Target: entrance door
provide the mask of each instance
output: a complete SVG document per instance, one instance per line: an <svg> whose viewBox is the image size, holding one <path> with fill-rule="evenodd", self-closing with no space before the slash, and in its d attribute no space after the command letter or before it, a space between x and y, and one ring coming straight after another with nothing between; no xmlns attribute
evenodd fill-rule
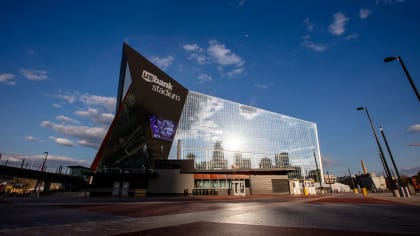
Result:
<svg viewBox="0 0 420 236"><path fill-rule="evenodd" d="M113 184L112 196L119 196L120 192L120 187L121 183L117 181L114 181Z"/></svg>
<svg viewBox="0 0 420 236"><path fill-rule="evenodd" d="M241 180L243 181L232 181L232 189L233 195L238 196L245 196L246 194L245 185L245 181Z"/></svg>

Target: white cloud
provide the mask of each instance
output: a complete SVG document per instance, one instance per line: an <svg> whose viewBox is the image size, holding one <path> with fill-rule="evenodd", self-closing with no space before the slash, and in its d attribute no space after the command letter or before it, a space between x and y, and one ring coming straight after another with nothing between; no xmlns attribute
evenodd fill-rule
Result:
<svg viewBox="0 0 420 236"><path fill-rule="evenodd" d="M368 9L367 8L364 8L360 9L359 13L359 17L362 19L366 19L370 16L372 12Z"/></svg>
<svg viewBox="0 0 420 236"><path fill-rule="evenodd" d="M227 77L232 77L244 73L244 67L245 61L239 56L234 53L223 44L220 43L214 40L209 42L209 47L207 48L207 52L212 61L219 65L220 65L219 70L221 71L226 70L223 68L227 67L228 72L226 72Z"/></svg>
<svg viewBox="0 0 420 236"><path fill-rule="evenodd" d="M80 122L74 119L63 115L60 115L55 118L58 120L66 123L70 123L79 124Z"/></svg>
<svg viewBox="0 0 420 236"><path fill-rule="evenodd" d="M83 94L79 92L59 92L59 93L51 96L65 101L59 104L53 104L54 107L59 108L68 104L74 105L78 107L71 106L65 109L76 109L73 114L84 119L75 119L71 117L63 115L59 115L54 118L59 122L45 121L41 122L41 127L53 129L56 133L71 139L64 140L61 138L54 138L54 141L62 145L73 146L77 145L94 148L97 148L105 135L108 127L115 115L111 112L115 110L116 101L115 97L109 97L93 95L87 93ZM89 121L89 125L83 124L85 120Z"/></svg>
<svg viewBox="0 0 420 236"><path fill-rule="evenodd" d="M357 34L353 34L346 36L346 38L344 39L348 40L352 40L357 38L360 36Z"/></svg>
<svg viewBox="0 0 420 236"><path fill-rule="evenodd" d="M170 56L162 57L158 57L156 56L151 58L151 61L155 64L160 68L164 70L168 68L174 61L175 58L174 57L169 55Z"/></svg>
<svg viewBox="0 0 420 236"><path fill-rule="evenodd" d="M197 77L198 79L200 84L207 82L213 81L213 79L210 75L206 74L201 74Z"/></svg>
<svg viewBox="0 0 420 236"><path fill-rule="evenodd" d="M8 164L9 166L20 167L24 159L24 168L35 169L39 169L41 165L45 158L45 154L35 155L28 154L10 153L3 153L3 158L9 160ZM70 157L56 155L49 153L46 161L47 171L51 172L55 172L58 167L62 166L65 171L68 171L67 166L71 166L78 165L86 167L90 167L90 161L77 159Z"/></svg>
<svg viewBox="0 0 420 236"><path fill-rule="evenodd" d="M185 44L184 46L183 44L183 49L189 53L189 55L188 59L191 60L195 60L198 64L202 65L208 63L209 60L205 54L204 50L201 48L196 44Z"/></svg>
<svg viewBox="0 0 420 236"><path fill-rule="evenodd" d="M28 135L23 138L27 141L33 142L34 141L41 142L43 141L33 136Z"/></svg>
<svg viewBox="0 0 420 236"><path fill-rule="evenodd" d="M304 23L306 27L307 31L311 32L311 30L312 32L314 28L314 24L310 21L310 18L306 18L304 21Z"/></svg>
<svg viewBox="0 0 420 236"><path fill-rule="evenodd" d="M272 85L272 83L256 83L255 82L254 87L262 89L267 89L271 87Z"/></svg>
<svg viewBox="0 0 420 236"><path fill-rule="evenodd" d="M98 148L100 144L99 143L91 142L87 140L79 140L77 143L82 146L88 147L96 149Z"/></svg>
<svg viewBox="0 0 420 236"><path fill-rule="evenodd" d="M75 102L80 95L76 93L76 94L60 93L56 95L53 96L55 97L66 101L66 102L71 104Z"/></svg>
<svg viewBox="0 0 420 236"><path fill-rule="evenodd" d="M237 3L238 1L237 6L239 8L241 8L243 5L244 7L244 5L246 1L247 0L238 0Z"/></svg>
<svg viewBox="0 0 420 236"><path fill-rule="evenodd" d="M88 106L99 107L97 108L106 109L104 110L108 112L112 112L115 110L116 102L116 98L114 97L109 97L93 95L88 93L82 94L79 92L61 92L61 91L56 94L51 96L57 98L64 100L67 103L72 104L76 102L80 102ZM53 106L60 109L61 105L59 104L54 104Z"/></svg>
<svg viewBox="0 0 420 236"><path fill-rule="evenodd" d="M101 142L107 131L108 130L104 127L92 127L80 125L81 126L59 124L49 121L45 121L41 122L41 127L50 128L54 130L56 132L62 135L71 137L76 138L80 140L86 140L86 142L93 143L97 145L96 147L98 147L100 142Z"/></svg>
<svg viewBox="0 0 420 236"><path fill-rule="evenodd" d="M87 108L87 110L81 110L74 112L74 114L84 118L92 121L98 124L107 125L109 125L112 121L114 117L114 115L110 113L103 113L98 110L98 109L91 108Z"/></svg>
<svg viewBox="0 0 420 236"><path fill-rule="evenodd" d="M55 108L61 108L62 106L60 104L54 103L52 106Z"/></svg>
<svg viewBox="0 0 420 236"><path fill-rule="evenodd" d="M116 98L114 97L110 97L100 96L88 94L85 94L80 97L80 101L90 106L97 106L105 108L107 112L111 112L115 110L116 104Z"/></svg>
<svg viewBox="0 0 420 236"><path fill-rule="evenodd" d="M242 74L244 72L244 68L242 67L237 67L239 68L235 68L228 72L227 73L228 77L233 77L233 76Z"/></svg>
<svg viewBox="0 0 420 236"><path fill-rule="evenodd" d="M28 79L29 80L36 81L40 81L44 80L48 78L48 72L44 70L37 70L21 69L20 71L24 77Z"/></svg>
<svg viewBox="0 0 420 236"><path fill-rule="evenodd" d="M318 44L308 39L304 39L304 41L302 43L303 46L317 52L321 52L326 50L329 48L326 45L318 43Z"/></svg>
<svg viewBox="0 0 420 236"><path fill-rule="evenodd" d="M407 166L402 168L401 167L400 172L402 175L411 176L417 175L418 171L420 170L420 166Z"/></svg>
<svg viewBox="0 0 420 236"><path fill-rule="evenodd" d="M226 47L225 45L215 40L211 40L213 41L209 41L209 45L206 50L205 50L194 43L192 44L187 44L183 45L183 49L189 53L188 60L195 60L199 65L208 64L215 64L219 67L216 68L224 75L231 77L244 73L245 69L244 67L245 61L239 56Z"/></svg>
<svg viewBox="0 0 420 236"><path fill-rule="evenodd" d="M183 45L183 48L187 51L192 52L190 51L195 51L200 50L200 47L196 44L187 44Z"/></svg>
<svg viewBox="0 0 420 236"><path fill-rule="evenodd" d="M64 138L58 138L51 136L49 138L58 144L65 146L72 147L74 146L74 144L71 140Z"/></svg>
<svg viewBox="0 0 420 236"><path fill-rule="evenodd" d="M8 73L2 73L4 74L0 74L0 83L3 83L14 86L15 84L16 86L16 82L14 80L16 76L14 74Z"/></svg>
<svg viewBox="0 0 420 236"><path fill-rule="evenodd" d="M408 129L408 132L411 133L420 133L420 124L413 124L415 125L411 125Z"/></svg>
<svg viewBox="0 0 420 236"><path fill-rule="evenodd" d="M210 41L210 45L207 49L207 51L210 57L217 63L223 66L227 66L231 65L242 66L244 63L243 59L235 54L230 49L226 48L224 44L219 43L216 41Z"/></svg>
<svg viewBox="0 0 420 236"><path fill-rule="evenodd" d="M254 119L254 118L260 114L261 114L261 111L257 108L245 105L240 105L240 110L239 114L245 118L245 119L250 120Z"/></svg>
<svg viewBox="0 0 420 236"><path fill-rule="evenodd" d="M190 137L200 137L203 135L208 135L213 138L223 134L223 130L221 130L217 123L211 117L224 108L224 104L220 101L213 97L207 97L204 99L199 99L195 100L195 97L192 97L195 101L191 103L191 107L194 111L192 115L188 117L182 117L188 125L187 126L179 127L179 132L185 132ZM202 133L201 130L205 130Z"/></svg>
<svg viewBox="0 0 420 236"><path fill-rule="evenodd" d="M345 23L350 19L346 17L343 13L339 12L338 12L333 15L333 21L329 26L329 32L334 35L338 35L336 36L342 35L345 31Z"/></svg>

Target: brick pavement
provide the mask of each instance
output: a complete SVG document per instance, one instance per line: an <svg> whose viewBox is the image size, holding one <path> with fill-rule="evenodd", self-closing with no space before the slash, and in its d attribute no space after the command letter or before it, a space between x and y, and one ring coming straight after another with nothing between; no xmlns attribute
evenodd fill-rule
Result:
<svg viewBox="0 0 420 236"><path fill-rule="evenodd" d="M6 209L29 208L34 212L43 211L45 219L38 219L41 224L5 228L0 226L0 235L90 235L97 233L104 235L212 235L319 235L397 235L416 234L416 223L412 216L418 216L420 201L420 195L409 199L393 199L390 194L372 194L367 197L353 194L337 194L333 195L302 197L283 196L275 195L250 196L243 198L235 198L213 196L205 197L171 197L136 199L79 198L71 200L53 199L26 199L14 203L9 199L4 200L0 199L2 211ZM365 208L383 210L385 215L382 219L379 213L371 212L367 214L378 218L378 227L369 224L369 220L357 219L359 211L366 212ZM350 224L367 224L365 227L352 228L335 217L341 217ZM327 224L321 219L316 218L318 214L331 218L333 224ZM401 219L401 230L389 227L394 221ZM393 209L407 209L407 216L400 213L394 216ZM48 212L53 213L58 211L62 213L53 215L54 219L48 218Z"/></svg>
<svg viewBox="0 0 420 236"><path fill-rule="evenodd" d="M236 224L231 224L211 222L196 222L192 223L160 228L119 234L114 235L116 236L132 236L141 235L156 236L179 235L198 235L202 236L229 235L254 236L254 235L265 236L277 235L298 236L306 236L310 235L325 236L400 236L407 236L405 234L366 232L355 231L335 230L312 228L281 227L256 225Z"/></svg>

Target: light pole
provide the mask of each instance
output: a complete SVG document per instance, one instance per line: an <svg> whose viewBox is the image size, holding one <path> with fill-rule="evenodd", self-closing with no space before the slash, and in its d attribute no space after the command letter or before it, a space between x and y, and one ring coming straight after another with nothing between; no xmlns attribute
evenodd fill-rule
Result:
<svg viewBox="0 0 420 236"><path fill-rule="evenodd" d="M44 171L44 167L48 156L48 152L44 152L45 155L46 153L45 158L42 164L41 171L42 173Z"/></svg>
<svg viewBox="0 0 420 236"><path fill-rule="evenodd" d="M391 159L392 163L397 175L398 179L398 181L400 188L404 188L403 187L399 172L395 162L392 154L388 143L384 133L384 131L382 127L380 127L380 131L381 133L387 148L388 153Z"/></svg>
<svg viewBox="0 0 420 236"><path fill-rule="evenodd" d="M316 174L318 179L320 183L320 187L321 193L322 195L322 177L320 175L318 166L316 156L315 151L313 151L314 161L315 159L316 170Z"/></svg>
<svg viewBox="0 0 420 236"><path fill-rule="evenodd" d="M48 152L44 152L45 155L46 153L45 158L42 164L41 168L41 172L45 171L44 170L44 167L48 156ZM38 192L37 190L40 180L38 177L34 190L34 193L37 197L38 195L39 197Z"/></svg>
<svg viewBox="0 0 420 236"><path fill-rule="evenodd" d="M398 61L399 61L409 81L411 86L415 93L417 97L418 101L420 101L420 95L409 73L403 62L402 58L399 56L392 56L390 57L386 57L384 60L385 63L397 60Z"/></svg>
<svg viewBox="0 0 420 236"><path fill-rule="evenodd" d="M392 181L390 171L384 155L383 150L378 139L376 132L369 114L367 107L358 107L357 109L358 111L363 110L366 112L367 116L373 132L375 139L379 149L381 162L383 163L387 177L389 180L391 189L395 190L395 183ZM395 192L394 193L395 195Z"/></svg>
<svg viewBox="0 0 420 236"><path fill-rule="evenodd" d="M354 193L357 193L357 188L355 183L353 179L349 168L348 169L349 175L351 180L352 186L353 184Z"/></svg>
<svg viewBox="0 0 420 236"><path fill-rule="evenodd" d="M329 176L329 172L327 169L327 174L329 181L331 193L333 193L332 184L332 180L330 179L332 179L330 175Z"/></svg>

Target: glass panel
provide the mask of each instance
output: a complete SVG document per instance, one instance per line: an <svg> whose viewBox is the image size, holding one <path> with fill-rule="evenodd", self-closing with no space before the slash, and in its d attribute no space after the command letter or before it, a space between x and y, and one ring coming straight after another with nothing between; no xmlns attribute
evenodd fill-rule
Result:
<svg viewBox="0 0 420 236"><path fill-rule="evenodd" d="M103 149L100 153L100 160L98 168L102 171L114 171L118 172L124 169L124 171L135 172L144 172L149 166L149 155L147 150L147 146L145 142L145 129L148 128L144 126L140 116L141 112L136 104L136 99L131 87L127 93L122 103L123 106L115 119L110 130L109 139L102 146Z"/></svg>
<svg viewBox="0 0 420 236"><path fill-rule="evenodd" d="M296 169L289 174L289 178L302 178L302 172L316 170L313 151L319 159L319 148L316 124L311 122L298 119L229 101L190 91L187 97L174 140L181 140L182 159L194 159L196 169L210 170L225 169L263 169L289 167ZM176 141L170 151L169 159L176 159ZM318 158L318 164L322 172L322 166Z"/></svg>
<svg viewBox="0 0 420 236"><path fill-rule="evenodd" d="M129 70L129 66L127 65L126 64L126 69L124 81L124 85L123 90L122 97L125 97L128 90L129 89L132 82L131 74Z"/></svg>

